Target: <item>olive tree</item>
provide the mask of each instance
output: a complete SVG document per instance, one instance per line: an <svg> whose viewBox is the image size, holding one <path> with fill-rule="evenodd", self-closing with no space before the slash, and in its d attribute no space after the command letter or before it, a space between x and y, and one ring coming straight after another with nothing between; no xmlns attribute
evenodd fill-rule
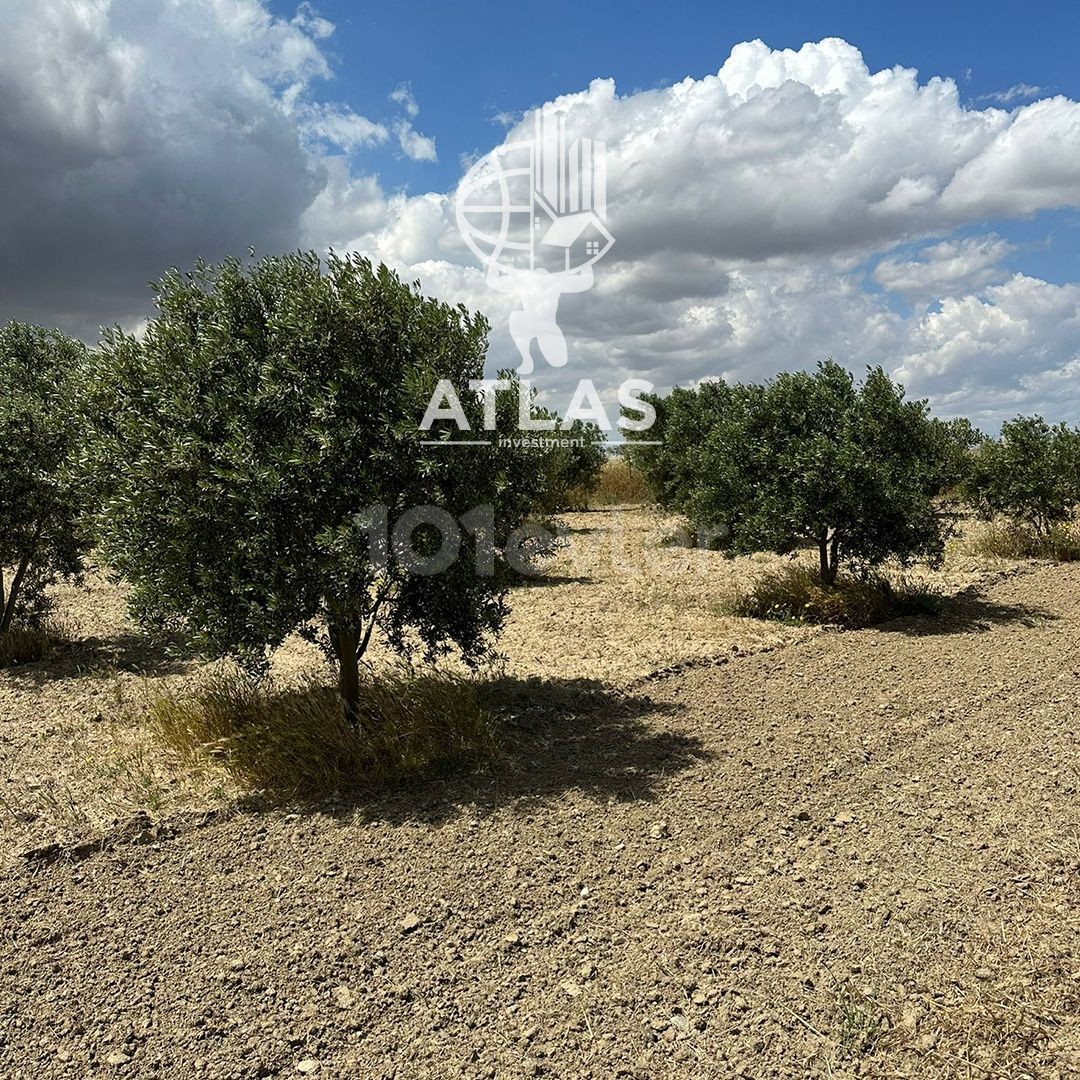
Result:
<svg viewBox="0 0 1080 1080"><path fill-rule="evenodd" d="M721 380L704 382L695 388L675 387L666 395L650 393L641 398L653 407L656 418L649 432L628 431L624 458L643 475L653 500L662 508L683 512L689 504L691 492L698 482L697 452L713 425L718 422L732 395L739 391ZM635 441L644 441L644 445L635 445Z"/></svg>
<svg viewBox="0 0 1080 1080"><path fill-rule="evenodd" d="M903 391L879 368L870 370L860 386L842 366L829 361L812 372L786 373L763 385L707 384L695 391L680 390L668 408L660 410L651 438L663 440L663 453L642 457L666 493L666 505L686 514L699 533L711 534L731 555L767 550L784 554L809 545L816 549L822 584L833 585L842 563L868 568L894 556L904 563L918 557L940 560L948 527L932 501L941 483L941 432L930 420L925 402L904 400Z"/></svg>
<svg viewBox="0 0 1080 1080"><path fill-rule="evenodd" d="M596 424L575 420L567 425L554 414L546 410L534 408L533 415L538 417L547 416L555 420L557 427L545 436L549 444L546 450L537 509L542 512L553 513L581 508L595 487L605 460L604 433Z"/></svg>
<svg viewBox="0 0 1080 1080"><path fill-rule="evenodd" d="M96 355L88 405L94 423L88 464L101 490L100 545L110 566L130 582L134 615L146 626L182 634L210 656L232 655L258 671L270 651L295 630L319 644L338 669L340 691L350 720L358 717L359 663L377 630L398 651L434 657L456 647L470 663L483 653L506 615L505 592L512 569L506 558L533 504L539 452L500 444L448 446L462 426L444 418L421 431L427 404L445 379L459 392L461 420L482 431L487 408L469 381L482 379L488 328L483 317L430 299L386 268L359 258L298 253L245 264L236 259L169 273L153 287L157 312L141 338L111 329ZM504 425L517 408L502 400L494 411Z"/></svg>
<svg viewBox="0 0 1080 1080"><path fill-rule="evenodd" d="M81 572L85 541L78 526L81 503L79 484L71 468L80 434L76 389L85 353L84 346L54 330L12 322L0 329L0 634L6 633L16 620L34 623L49 609L45 589L59 577L75 577Z"/></svg>
<svg viewBox="0 0 1080 1080"><path fill-rule="evenodd" d="M938 473L936 484L936 493L947 498L954 503L963 498L977 465L980 449L987 440L983 432L973 425L967 417L957 417L949 420L931 419L932 436L938 445L933 457L937 465Z"/></svg>
<svg viewBox="0 0 1080 1080"><path fill-rule="evenodd" d="M969 497L979 515L987 519L1001 513L1031 528L1037 537L1044 538L1054 525L1071 518L1080 502L1080 432L1063 423L1052 427L1040 416L1020 416L1003 424L1000 439L987 441L979 447L967 485Z"/></svg>

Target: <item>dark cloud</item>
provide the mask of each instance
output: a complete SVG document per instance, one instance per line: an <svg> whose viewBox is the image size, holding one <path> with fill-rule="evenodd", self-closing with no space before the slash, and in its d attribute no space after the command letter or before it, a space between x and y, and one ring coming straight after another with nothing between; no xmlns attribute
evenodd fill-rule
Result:
<svg viewBox="0 0 1080 1080"><path fill-rule="evenodd" d="M301 85L322 68L314 42L301 28L270 19L258 4L242 2L145 5L119 2L95 7L46 1L3 12L6 32L0 50L0 287L5 316L52 324L91 338L100 324L134 319L149 309L148 283L172 265L189 266L199 257L214 259L248 250L277 251L296 247L302 238L301 217L326 183L326 170L304 144L302 128L288 109L287 85Z"/></svg>

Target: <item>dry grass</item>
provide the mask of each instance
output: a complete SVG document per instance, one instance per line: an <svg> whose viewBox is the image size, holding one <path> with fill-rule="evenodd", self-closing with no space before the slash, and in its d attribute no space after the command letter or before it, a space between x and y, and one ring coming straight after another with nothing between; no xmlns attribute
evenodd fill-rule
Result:
<svg viewBox="0 0 1080 1080"><path fill-rule="evenodd" d="M607 507L619 505L641 505L650 501L652 495L642 474L627 462L615 456L604 463L595 487L583 501L592 507Z"/></svg>
<svg viewBox="0 0 1080 1080"><path fill-rule="evenodd" d="M491 761L497 745L494 723L480 704L475 683L447 671L420 674L399 670L386 671L364 680L360 725L348 724L335 688L318 679L307 677L298 686L281 689L256 685L238 672L221 669L194 691L166 694L153 701L147 711L148 724L163 744L186 760L211 760L243 787L286 797L324 795L343 788L384 786Z"/></svg>
<svg viewBox="0 0 1080 1080"><path fill-rule="evenodd" d="M559 753L559 790L548 763L541 788L501 782L491 810L385 828L359 813L346 822L310 815L311 857L289 898L308 926L250 907L263 943L251 949L251 964L279 968L286 948L312 963L293 980L319 979L327 913L341 910L340 881L323 870L370 851L386 857L375 884L353 897L363 932L397 942L402 912L419 912L425 927L393 953L394 975L415 994L372 997L353 1014L365 1022L365 1059L341 1067L376 1072L427 1018L414 1003L439 996L466 961L472 974L423 1072L433 1076L464 1040L503 1038L507 1021L489 1008L493 998L517 1001L559 1070L598 1054L592 1071L612 1076L639 1048L643 1021L666 1022L673 1003L681 1026L657 1037L643 1075L750 1075L991 1080L1080 1076L1077 925L1080 848L1075 825L1076 765L1070 753L1077 569L1045 566L999 578L989 599L1018 617L950 635L820 635L795 648L652 684L641 732L600 748L588 731L541 753ZM274 660L278 694L259 694L218 666L148 666L142 650L124 649L117 593L91 582L96 592L70 595L63 614L80 611L80 657L0 672L0 754L6 798L37 799L38 812L103 817L143 806L175 812L202 778L224 791L266 783L242 770L245 737L262 757L269 723L280 787L295 786L293 754L310 752L311 728L336 760L312 784L333 785L353 747L330 713L320 657L294 641ZM267 860L295 858L297 827L276 813L230 824L215 838L132 851L73 880L66 870L28 883L25 903L36 963L9 962L10 996L36 1012L15 1033L50 1057L68 1004L108 996L124 966L100 968L135 939L166 988L222 985L176 961L189 937L228 919L225 892L244 905L264 887ZM539 669L553 682L578 669L606 683L628 678L630 666L785 634L810 638L811 628L714 614L716 596L790 564L658 545L663 523L642 514L580 514L554 580L517 592L505 647L508 675ZM172 743L155 742L144 728L147 696L186 704L171 716ZM555 1005L584 956L599 967L570 1000L586 1028L573 1031ZM377 679L386 695L369 695L369 718L400 724L400 686ZM421 772L447 763L429 758L422 732L409 756L398 741L385 755ZM925 574L947 593L979 569L955 550L947 572ZM181 923L158 920L141 900L148 888L178 899ZM113 1027L89 1034L96 1046L125 1037L134 1021L121 1000ZM67 947L81 911L102 961ZM39 971L80 991L60 1002L33 983ZM512 1043L490 1066L517 1076L522 1051ZM452 897L472 918L460 928L441 914ZM605 1049L588 1028L597 1017L618 1040ZM331 1031L349 1015L336 1007L312 1020ZM203 706L224 683L225 722ZM702 751L688 771L677 748L684 742ZM174 1061L190 1060L201 1048L181 1042ZM1023 609L1046 610L1047 618L1019 622ZM245 854L258 828L270 837ZM586 929L564 934L568 914Z"/></svg>
<svg viewBox="0 0 1080 1080"><path fill-rule="evenodd" d="M971 928L963 947L966 961L964 974L945 989L920 987L895 1017L882 1046L892 1064L906 1058L921 1077L945 1080L1001 1080L1005 1078L1073 1076L1080 1065L1080 1025L1076 1020L1080 999L1080 986L1074 968L1073 950L1075 933L1070 914L1076 903L1075 886L1071 887L1058 883L1033 882L1032 894L1021 910L1005 910L997 923Z"/></svg>
<svg viewBox="0 0 1080 1080"><path fill-rule="evenodd" d="M50 618L38 625L34 626L14 625L6 632L0 636L0 668L40 662L71 638L70 627L55 618Z"/></svg>
<svg viewBox="0 0 1080 1080"><path fill-rule="evenodd" d="M1040 536L1028 527L1007 521L993 523L986 527L975 540L973 546L976 553L985 557L1009 559L1043 559L1059 562L1080 561L1080 531L1075 523L1059 524L1052 527L1046 535Z"/></svg>
<svg viewBox="0 0 1080 1080"><path fill-rule="evenodd" d="M569 528L568 545L544 565L544 578L512 593L510 615L497 647L505 659L505 673L513 677L586 678L623 686L655 671L720 656L772 648L817 632L809 622L765 620L732 614L732 596L748 590L762 573L791 566L790 558L766 553L732 559L722 552L670 542L671 536L687 532L685 523L668 515L644 509L608 509L561 516ZM974 525L964 522L964 534L950 545L945 565L938 570L915 566L905 576L951 596L977 583L998 564L973 553L967 544ZM816 561L816 552L798 564L810 566ZM890 578L899 570L889 567Z"/></svg>
<svg viewBox="0 0 1080 1080"><path fill-rule="evenodd" d="M58 648L42 662L0 670L0 849L10 852L55 841L72 842L145 808L167 815L218 806L237 795L238 784L225 772L166 751L144 725L148 699L195 694L219 668L194 661L164 664L133 630L125 612L125 589L91 573L82 588L64 585L55 590L58 614L70 629L71 647ZM677 524L652 512L632 508L563 515L570 530L568 546L544 566L549 577L513 592L511 611L489 674L516 680L578 681L624 688L654 671L737 653L755 652L817 633L813 626L746 618L722 613L733 592L786 561L770 554L731 560L719 552L661 545ZM325 662L316 648L293 637L273 656L274 684L284 688L326 678ZM971 554L968 538L951 546L944 571L925 571L925 579L949 595L976 582L992 563ZM375 647L370 651L379 671L393 666L393 656Z"/></svg>
<svg viewBox="0 0 1080 1080"><path fill-rule="evenodd" d="M731 613L745 617L777 620L782 622L838 625L852 629L867 627L898 616L935 614L940 610L942 595L931 586L902 578L894 583L879 573L862 577L840 576L832 587L824 587L817 573L804 565L792 564L765 572L747 589L737 591L731 603Z"/></svg>
<svg viewBox="0 0 1080 1080"><path fill-rule="evenodd" d="M221 805L240 793L227 779L208 775L205 769L189 769L180 757L151 740L129 704L117 700L109 715L72 715L40 727L26 750L23 768L16 774L8 761L7 783L0 793L0 836L9 831L24 835L23 848L55 841L69 843L86 836L103 832L141 810L159 816L183 810Z"/></svg>

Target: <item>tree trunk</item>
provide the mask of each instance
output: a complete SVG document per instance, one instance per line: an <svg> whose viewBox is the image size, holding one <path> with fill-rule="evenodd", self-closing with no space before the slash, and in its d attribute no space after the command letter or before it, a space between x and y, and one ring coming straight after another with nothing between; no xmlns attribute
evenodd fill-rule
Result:
<svg viewBox="0 0 1080 1080"><path fill-rule="evenodd" d="M835 583L838 572L838 554L839 538L838 534L834 531L829 547L830 584Z"/></svg>
<svg viewBox="0 0 1080 1080"><path fill-rule="evenodd" d="M27 553L21 561L11 582L6 604L0 617L0 634L6 633L10 629L14 616L15 606L23 580L30 564L31 553Z"/></svg>
<svg viewBox="0 0 1080 1080"><path fill-rule="evenodd" d="M360 690L358 649L360 634L352 629L334 630L334 643L339 666L339 694L342 699L346 721L353 727L359 726L359 716Z"/></svg>
<svg viewBox="0 0 1080 1080"><path fill-rule="evenodd" d="M827 587L832 585L835 579L835 570L830 560L830 548L827 530L823 530L819 535L818 543L819 551L820 578L823 585Z"/></svg>

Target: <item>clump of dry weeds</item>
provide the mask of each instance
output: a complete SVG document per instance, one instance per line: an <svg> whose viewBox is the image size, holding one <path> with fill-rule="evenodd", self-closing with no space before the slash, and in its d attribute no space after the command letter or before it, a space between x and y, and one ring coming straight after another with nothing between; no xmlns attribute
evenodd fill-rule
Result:
<svg viewBox="0 0 1080 1080"><path fill-rule="evenodd" d="M621 458L615 457L605 461L596 484L592 491L584 493L583 503L593 507L607 507L621 505L643 504L651 501L651 493L642 473Z"/></svg>
<svg viewBox="0 0 1080 1080"><path fill-rule="evenodd" d="M854 629L868 626L903 615L934 614L940 609L941 595L931 586L902 579L895 583L880 574L839 577L833 585L825 586L816 572L803 565L794 564L763 572L748 588L736 591L729 605L734 615L787 622L837 625Z"/></svg>
<svg viewBox="0 0 1080 1080"><path fill-rule="evenodd" d="M1031 528L1017 523L1007 522L993 522L979 534L972 545L976 554L993 558L1022 559L1036 558L1059 562L1069 562L1080 561L1080 531L1075 523L1061 523L1053 525L1045 534L1039 535Z"/></svg>
<svg viewBox="0 0 1080 1080"><path fill-rule="evenodd" d="M166 694L151 703L146 713L152 731L166 746L188 760L211 760L244 787L286 797L320 795L344 788L386 786L409 779L482 764L493 759L497 745L495 723L481 705L475 683L463 676L447 672L416 673L402 669L367 677L363 686L360 723L354 726L347 722L335 687L307 676L298 685L282 689L256 684L238 671L222 670L211 675L194 691Z"/></svg>
<svg viewBox="0 0 1080 1080"><path fill-rule="evenodd" d="M37 663L47 658L61 645L70 638L70 629L66 624L55 618L47 618L38 624L32 625L13 624L7 631L0 635L0 667L7 667L31 663Z"/></svg>

